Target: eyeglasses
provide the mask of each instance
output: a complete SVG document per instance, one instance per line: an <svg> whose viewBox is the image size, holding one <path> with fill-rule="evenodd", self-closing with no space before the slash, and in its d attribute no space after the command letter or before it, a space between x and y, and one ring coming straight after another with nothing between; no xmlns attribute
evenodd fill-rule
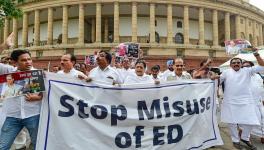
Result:
<svg viewBox="0 0 264 150"><path fill-rule="evenodd" d="M183 67L185 65L174 65L177 67Z"/></svg>
<svg viewBox="0 0 264 150"><path fill-rule="evenodd" d="M241 64L241 62L233 62L230 64Z"/></svg>

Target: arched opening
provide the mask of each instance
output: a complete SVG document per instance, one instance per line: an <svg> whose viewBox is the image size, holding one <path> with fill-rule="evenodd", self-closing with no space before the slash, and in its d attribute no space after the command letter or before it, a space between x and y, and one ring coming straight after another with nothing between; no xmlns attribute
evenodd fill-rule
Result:
<svg viewBox="0 0 264 150"><path fill-rule="evenodd" d="M183 44L184 42L184 37L182 33L176 33L175 38L175 43L179 44Z"/></svg>

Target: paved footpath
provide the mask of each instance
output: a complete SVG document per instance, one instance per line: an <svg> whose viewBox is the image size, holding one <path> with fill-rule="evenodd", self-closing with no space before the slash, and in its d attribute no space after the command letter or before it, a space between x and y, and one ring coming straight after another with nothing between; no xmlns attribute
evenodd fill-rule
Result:
<svg viewBox="0 0 264 150"><path fill-rule="evenodd" d="M220 123L220 129L222 140L223 138L224 145L220 146L216 146L215 148L210 148L206 150L238 150L234 147L233 146L230 136L228 129L226 125L222 123ZM253 136L251 138L252 143L257 147L257 150L264 150L264 144L262 144L259 137ZM245 147L243 146L242 150L249 150L245 145Z"/></svg>

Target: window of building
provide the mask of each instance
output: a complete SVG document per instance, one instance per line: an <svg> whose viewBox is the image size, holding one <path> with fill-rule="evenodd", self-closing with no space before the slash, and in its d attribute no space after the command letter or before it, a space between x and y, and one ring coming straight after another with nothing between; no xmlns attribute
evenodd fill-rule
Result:
<svg viewBox="0 0 264 150"><path fill-rule="evenodd" d="M182 28L182 22L181 21L177 21L177 28Z"/></svg>
<svg viewBox="0 0 264 150"><path fill-rule="evenodd" d="M41 50L37 51L36 52L36 57L39 58L43 56L43 51L39 51Z"/></svg>
<svg viewBox="0 0 264 150"><path fill-rule="evenodd" d="M175 36L175 43L179 44L183 44L184 42L184 38L182 33L177 33Z"/></svg>
<svg viewBox="0 0 264 150"><path fill-rule="evenodd" d="M251 20L249 23L249 26L251 26Z"/></svg>
<svg viewBox="0 0 264 150"><path fill-rule="evenodd" d="M155 42L159 43L160 41L160 37L158 32L155 32Z"/></svg>
<svg viewBox="0 0 264 150"><path fill-rule="evenodd" d="M256 28L258 29L258 24L256 24Z"/></svg>

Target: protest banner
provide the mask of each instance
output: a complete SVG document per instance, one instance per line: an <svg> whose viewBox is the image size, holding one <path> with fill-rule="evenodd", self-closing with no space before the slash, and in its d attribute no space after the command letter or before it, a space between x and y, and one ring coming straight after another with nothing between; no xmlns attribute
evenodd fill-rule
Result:
<svg viewBox="0 0 264 150"><path fill-rule="evenodd" d="M44 81L43 77L43 73L42 70L30 70L32 71L20 72L16 72L8 74L4 74L0 75L0 89L1 99L5 99L7 98L19 96L29 93L33 93L45 91Z"/></svg>
<svg viewBox="0 0 264 150"><path fill-rule="evenodd" d="M203 80L163 83L159 85L150 84L144 85L139 84L131 85L114 86L95 83L88 84L83 81L76 79L55 74L47 73L47 94L42 106L38 137L36 150L42 150L65 149L78 150L95 149L99 150L114 149L140 149L183 150L187 149L191 150L200 149L204 149L216 145L223 145L222 139L221 139L215 114L216 109L215 98L215 83L210 80Z"/></svg>

